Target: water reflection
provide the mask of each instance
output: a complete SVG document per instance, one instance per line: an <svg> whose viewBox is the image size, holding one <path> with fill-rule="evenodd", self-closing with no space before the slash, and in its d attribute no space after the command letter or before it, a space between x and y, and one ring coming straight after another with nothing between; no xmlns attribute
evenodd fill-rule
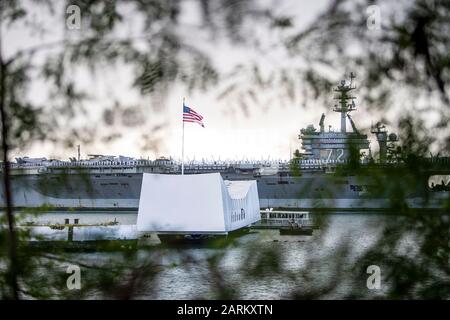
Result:
<svg viewBox="0 0 450 320"><path fill-rule="evenodd" d="M339 254L343 245L347 245L349 254L343 259L342 274L335 290L325 297L334 298L344 297L349 290L356 290L352 275L354 262L377 240L386 224L399 217L378 213L333 213L327 215L327 223L314 232L312 236L300 236L280 235L278 230L254 230L249 234L237 238L234 246L218 248L187 246L180 248L165 247L154 241L150 255L148 247L139 249L141 255L156 261L163 267L155 279L158 289L141 294L138 298L171 299L214 298L214 293L210 290L216 284L209 265L214 257L220 256L217 267L227 286L239 290L233 294L245 299L276 299L292 297L293 292L315 286L321 286L337 279L329 279L336 276L335 264L332 258ZM118 239L136 237L135 226L137 214L133 212L122 213L116 212L51 212L35 217L26 217L25 222L39 224L62 224L68 217L72 222L76 217L80 224L102 224L117 220L118 225L107 227L81 227L75 228L73 240L95 240L104 230L108 230L106 237ZM256 276L248 273L256 263L249 252L265 254L276 254L280 264L276 269L268 267ZM115 253L107 252L85 252L72 254L75 261L108 260ZM67 230L52 230L53 240L64 240ZM368 291L365 282L359 282L359 290ZM42 232L42 228L47 228L44 233L49 233L50 227L32 227ZM382 292L371 292L375 296Z"/></svg>

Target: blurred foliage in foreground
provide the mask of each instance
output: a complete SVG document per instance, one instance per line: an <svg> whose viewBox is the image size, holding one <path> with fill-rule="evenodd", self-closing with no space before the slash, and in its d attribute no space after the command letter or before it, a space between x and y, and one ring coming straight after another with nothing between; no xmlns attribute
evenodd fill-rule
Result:
<svg viewBox="0 0 450 320"><path fill-rule="evenodd" d="M65 33L65 37L56 43L42 44L18 51L6 57L3 52L6 45L0 37L0 100L3 162L9 161L9 150L45 139L72 145L77 141L90 142L97 128L88 128L73 120L86 112L83 107L88 95L80 89L73 74L76 66L83 65L94 73L99 66L120 63L131 66L135 74L134 85L142 96L151 94L164 95L175 83L182 83L191 89L204 90L222 81L231 82L221 95L239 101L244 112L249 101L254 101L255 92L266 90L281 90L282 96L295 99L296 83L300 80L304 85L304 96L311 99L326 99L332 82L328 77L354 70L363 79L361 87L366 88L362 98L367 105L386 114L395 103L406 108L397 126L406 130L400 138L406 157L427 155L432 138L438 145L439 153L448 154L450 145L449 124L449 27L450 2L444 0L399 2L383 1L330 1L329 8L305 29L297 30L292 16L274 14L276 8L263 8L257 1L198 1L204 28L212 37L219 36L230 40L233 46L258 47L258 34L248 32L248 21L253 28L270 26L278 35L276 47L307 63L300 67L276 69L276 74L264 79L258 65L252 61L228 75L221 75L205 52L183 40L179 18L183 1L79 1L65 3L78 5L82 12L83 33ZM305 256L304 265L293 272L283 269L283 258L277 250L252 248L242 254L243 267L250 280L260 279L269 273L279 273L282 281L310 283L312 271L326 264L334 266L327 282L306 286L308 291L297 290L290 296L296 298L324 298L345 280L362 281L367 265L376 264L382 267L384 278L390 285L380 298L450 298L449 254L450 250L448 204L443 208L444 214L430 214L394 206L403 200L401 186L386 182L386 187L393 187L394 212L376 243L354 262L354 270L344 270L344 260L353 259L349 244L344 242L331 256ZM3 298L92 298L132 298L157 289L156 276L165 268L160 262L167 252L162 250L119 252L106 260L89 261L89 255L79 256L73 262L86 270L82 290L75 293L61 289L68 275L59 271L62 265L71 261L71 255L57 250L53 253L26 245L30 234L16 226L13 199L8 194L10 178L7 167L3 167L3 188L7 205L0 229L0 293ZM9 1L0 1L0 23L3 32L21 23L34 28L31 13L38 6L48 14L64 16L65 9L51 1ZM217 251L205 264L205 276L210 278L214 298L239 298L239 287L221 272L221 261L227 258L226 251ZM123 8L130 8L143 19L141 33L128 37L117 36L116 30L124 19ZM38 73L48 92L48 104L35 102L27 93ZM381 26L377 32L367 27L367 7L378 4L381 9ZM180 250L179 264L186 267L199 261ZM437 118L433 132L420 125L431 113ZM364 298L363 290L341 296ZM139 117L130 116L125 123L133 125ZM104 117L107 124L113 117L107 112ZM412 238L414 246L405 245L405 241ZM322 235L326 235L326 225L322 225ZM413 174L409 184L417 183ZM103 137L106 142L116 137ZM246 78L239 77L243 73L249 74Z"/></svg>

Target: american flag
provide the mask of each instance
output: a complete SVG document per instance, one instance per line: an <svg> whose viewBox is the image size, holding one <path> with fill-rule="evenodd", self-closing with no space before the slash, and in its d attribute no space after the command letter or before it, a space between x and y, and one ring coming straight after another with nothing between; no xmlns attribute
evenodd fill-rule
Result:
<svg viewBox="0 0 450 320"><path fill-rule="evenodd" d="M203 127L204 127L204 125L202 121L203 117L192 109L183 104L183 122L193 122L197 123Z"/></svg>

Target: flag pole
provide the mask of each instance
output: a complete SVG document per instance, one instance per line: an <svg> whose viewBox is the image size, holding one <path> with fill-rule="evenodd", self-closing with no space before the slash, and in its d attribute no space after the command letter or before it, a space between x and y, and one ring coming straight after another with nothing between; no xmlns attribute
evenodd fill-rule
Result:
<svg viewBox="0 0 450 320"><path fill-rule="evenodd" d="M181 170L181 174L184 175L184 119L182 116L182 159ZM185 99L183 96L183 112L184 114Z"/></svg>

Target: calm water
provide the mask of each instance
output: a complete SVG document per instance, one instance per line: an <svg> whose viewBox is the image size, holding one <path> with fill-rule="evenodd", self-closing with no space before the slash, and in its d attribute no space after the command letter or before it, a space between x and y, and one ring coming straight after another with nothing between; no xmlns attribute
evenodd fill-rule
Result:
<svg viewBox="0 0 450 320"><path fill-rule="evenodd" d="M357 258L378 239L385 225L397 217L387 216L381 213L333 213L327 215L326 227L314 231L313 236L280 236L278 230L259 230L238 238L236 246L214 249L202 247L164 248L157 244L146 250L141 250L140 255L151 259L162 268L155 281L139 298L170 299L216 298L217 281L233 291L238 297L246 299L288 299L298 290L310 290L333 283L335 288L323 297L328 298L343 298L351 289L371 297L383 293L383 288L379 290L368 290L365 281L357 280L361 274L356 274L352 268ZM27 219L40 224L55 223L64 223L64 219L79 219L79 224L107 223L116 220L121 225L132 225L136 223L137 214L133 212L120 213L116 212L51 212ZM271 257L266 262L267 266L262 274L252 278L253 267L258 257L269 257L270 252L275 252L278 256L280 264L278 269L269 267ZM111 258L111 253L77 253L73 258L85 261L97 261ZM217 274L208 267L212 257L218 257ZM403 244L413 252L416 245L412 237ZM349 250L346 256L340 250L345 244ZM191 262L185 264L186 259Z"/></svg>
<svg viewBox="0 0 450 320"><path fill-rule="evenodd" d="M184 252L194 257L201 262L188 268L178 267L165 269L159 276L159 291L154 294L154 298L169 299L173 298L182 299L200 297L214 297L211 291L214 286L213 278L206 266L206 259L216 254L224 255L219 265L221 274L229 288L237 290L240 297L246 299L289 299L295 290L308 289L318 285L325 285L338 277L342 279L347 278L353 278L349 270L344 270L345 275L338 275L334 273L336 266L334 259L338 253L339 247L344 243L349 243L352 252L349 258L344 260L344 267L349 269L353 266L354 258L360 254L375 241L381 229L383 219L383 215L365 214L331 214L329 218L329 226L327 230L316 230L312 236L280 236L278 230L266 230L240 237L238 247L220 250L212 250L198 248L185 249ZM246 274L246 270L250 269L252 264L252 257L272 251L278 252L281 263L281 271L268 269L261 277L254 278ZM327 296L331 298L338 298L346 293L350 288L354 289L355 284L344 281L338 283L336 291ZM366 283L362 282L360 290L368 291ZM176 258L175 254L167 258L167 263Z"/></svg>

